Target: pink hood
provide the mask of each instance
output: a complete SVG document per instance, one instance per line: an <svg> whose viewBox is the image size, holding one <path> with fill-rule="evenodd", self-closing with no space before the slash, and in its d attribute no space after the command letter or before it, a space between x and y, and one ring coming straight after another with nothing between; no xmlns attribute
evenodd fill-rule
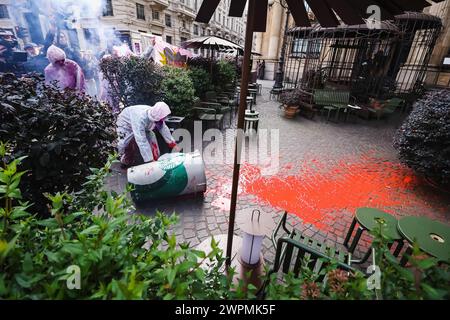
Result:
<svg viewBox="0 0 450 320"><path fill-rule="evenodd" d="M171 114L171 111L168 105L164 102L157 102L148 112L149 117L152 121L157 122Z"/></svg>
<svg viewBox="0 0 450 320"><path fill-rule="evenodd" d="M57 61L64 60L66 59L66 55L64 51L54 45L52 45L48 48L47 53L47 57L49 61L53 64Z"/></svg>

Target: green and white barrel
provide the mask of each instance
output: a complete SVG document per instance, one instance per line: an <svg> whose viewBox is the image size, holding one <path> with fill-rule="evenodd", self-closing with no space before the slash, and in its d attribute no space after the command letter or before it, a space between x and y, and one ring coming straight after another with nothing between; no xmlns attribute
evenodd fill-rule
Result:
<svg viewBox="0 0 450 320"><path fill-rule="evenodd" d="M138 202L147 200L164 198L196 193L203 194L206 190L206 179L204 162L200 153L197 150L191 153L171 153L162 155L157 161L129 168L127 174L128 182L134 187L131 195L134 201Z"/></svg>

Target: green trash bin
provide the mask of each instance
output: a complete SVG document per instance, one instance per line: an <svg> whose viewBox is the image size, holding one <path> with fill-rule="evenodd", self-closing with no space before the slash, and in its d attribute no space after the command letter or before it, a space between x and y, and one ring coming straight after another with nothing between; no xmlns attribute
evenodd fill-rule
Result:
<svg viewBox="0 0 450 320"><path fill-rule="evenodd" d="M157 161L129 168L127 172L128 182L134 187L131 193L132 198L135 202L172 197L189 194L203 194L206 190L206 179L204 162L200 153L197 150L191 153L171 153L162 155Z"/></svg>

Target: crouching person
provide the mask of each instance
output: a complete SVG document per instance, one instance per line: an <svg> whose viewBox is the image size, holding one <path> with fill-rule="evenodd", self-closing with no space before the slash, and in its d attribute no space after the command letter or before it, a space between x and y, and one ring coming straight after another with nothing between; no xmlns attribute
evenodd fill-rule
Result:
<svg viewBox="0 0 450 320"><path fill-rule="evenodd" d="M131 106L124 109L119 115L117 121L117 131L119 139L118 148L121 163L124 168L158 160L160 153L156 136L153 130L157 129L160 133L170 148L178 150L177 144L172 136L170 131L165 122L165 120L171 111L168 105L163 102L157 102L154 106L142 105Z"/></svg>

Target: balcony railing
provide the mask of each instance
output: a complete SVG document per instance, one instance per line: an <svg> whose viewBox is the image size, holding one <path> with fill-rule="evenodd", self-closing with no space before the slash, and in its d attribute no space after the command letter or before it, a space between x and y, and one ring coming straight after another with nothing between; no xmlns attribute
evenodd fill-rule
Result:
<svg viewBox="0 0 450 320"><path fill-rule="evenodd" d="M180 3L178 5L178 13L185 16L189 17L193 19L195 19L196 15L196 12L191 8L184 4Z"/></svg>
<svg viewBox="0 0 450 320"><path fill-rule="evenodd" d="M167 8L169 5L169 1L167 0L150 0L148 1L150 5L150 6L163 8Z"/></svg>

